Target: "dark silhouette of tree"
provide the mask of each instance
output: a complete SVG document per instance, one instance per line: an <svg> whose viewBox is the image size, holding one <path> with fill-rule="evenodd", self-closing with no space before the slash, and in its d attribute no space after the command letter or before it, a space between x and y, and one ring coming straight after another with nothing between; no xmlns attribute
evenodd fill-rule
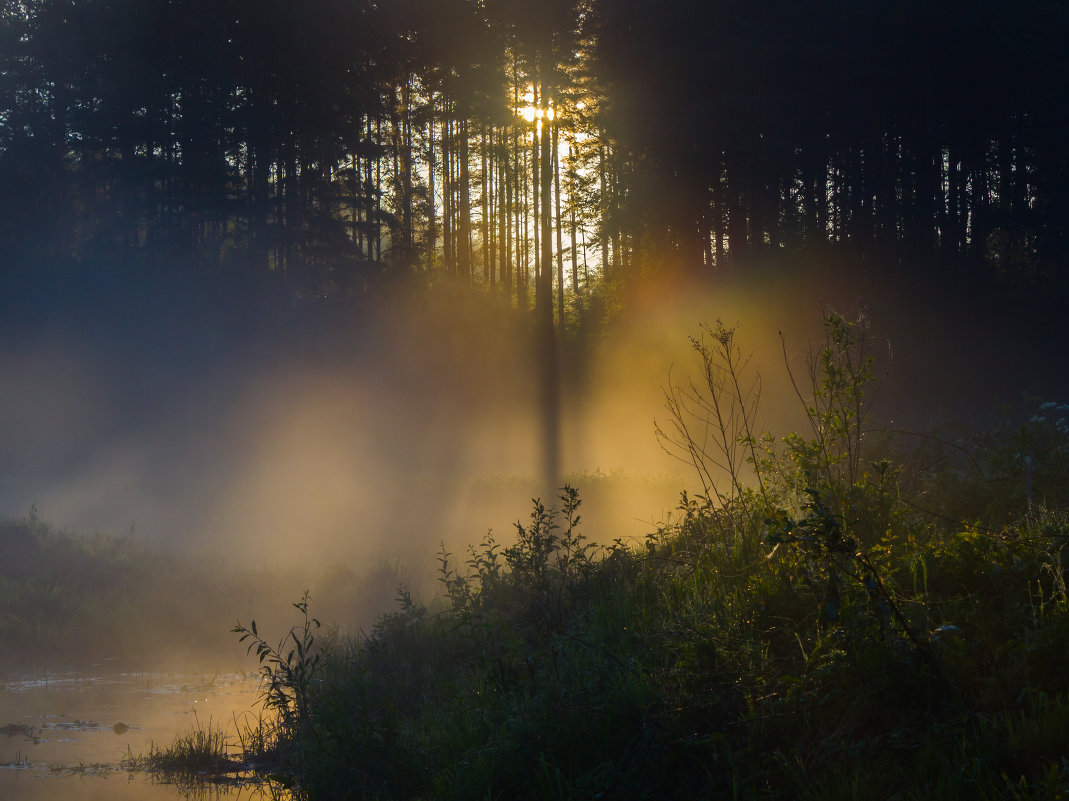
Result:
<svg viewBox="0 0 1069 801"><path fill-rule="evenodd" d="M1064 148L1054 144L1065 120L1066 60L1058 46L1068 29L1065 8L1051 3L773 3L606 2L595 3L598 26L597 70L608 89L606 123L625 185L627 225L657 248L675 249L696 265L718 264L758 250L829 243L849 246L857 255L907 260L936 255L947 269L1032 271L1052 277L1064 248L1065 193L1053 189L1065 176Z"/></svg>
<svg viewBox="0 0 1069 801"><path fill-rule="evenodd" d="M581 295L621 276L635 259L672 260L705 272L767 253L833 250L866 265L932 267L953 281L987 280L1065 288L1069 242L1069 160L1065 140L1069 112L1068 9L1050 1L764 3L674 0L391 0L312 0L308 3L184 0L146 6L131 0L15 0L0 9L0 238L6 251L67 261L177 258L204 270L282 278L295 292L316 295L362 291L385 274L427 269L490 285L559 325ZM530 97L555 115L539 125L520 116Z"/></svg>

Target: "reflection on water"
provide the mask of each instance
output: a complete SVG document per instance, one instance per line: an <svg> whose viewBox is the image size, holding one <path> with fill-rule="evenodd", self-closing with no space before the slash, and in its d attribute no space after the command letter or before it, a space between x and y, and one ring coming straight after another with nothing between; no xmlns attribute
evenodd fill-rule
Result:
<svg viewBox="0 0 1069 801"><path fill-rule="evenodd" d="M238 777L230 783L186 787L164 783L147 774L130 774L119 765L126 755L146 753L152 743L168 746L176 735L210 722L217 728L227 728L231 732L256 711L258 692L257 677L233 673L225 674L100 673L32 676L0 682L0 798L4 801L54 801L59 798L75 801L175 801L189 799L220 801L288 801L290 795L279 787Z"/></svg>

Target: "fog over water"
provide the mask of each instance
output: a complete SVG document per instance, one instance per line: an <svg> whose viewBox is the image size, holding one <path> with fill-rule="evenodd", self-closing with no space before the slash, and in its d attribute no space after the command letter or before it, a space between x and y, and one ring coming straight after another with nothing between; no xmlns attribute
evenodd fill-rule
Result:
<svg viewBox="0 0 1069 801"><path fill-rule="evenodd" d="M147 278L117 268L49 282L38 276L8 280L0 354L4 388L0 399L0 514L23 515L33 507L49 522L78 531L125 532L181 550L223 552L257 564L349 564L356 569L395 558L429 572L440 540L459 551L491 529L506 541L538 490L538 397L529 323L482 290L393 288L343 308L308 299L290 303L281 291L254 296L215 280L174 271ZM801 424L798 403L783 376L781 330L790 353L798 356L820 332L820 297L846 313L868 306L876 336L891 340L896 358L874 413L916 427L984 412L1027 391L1056 394L1065 384L1024 322L997 316L947 291L918 296L886 282L824 271L760 273L697 286L663 276L621 291L618 310L606 325L565 343L563 471L583 492L586 532L601 541L640 536L672 509L680 490L694 483L685 465L663 453L653 434L653 420L665 420L662 390L670 370L681 380L693 364L687 340L703 322L739 323L739 343L764 375L763 426L782 433Z"/></svg>

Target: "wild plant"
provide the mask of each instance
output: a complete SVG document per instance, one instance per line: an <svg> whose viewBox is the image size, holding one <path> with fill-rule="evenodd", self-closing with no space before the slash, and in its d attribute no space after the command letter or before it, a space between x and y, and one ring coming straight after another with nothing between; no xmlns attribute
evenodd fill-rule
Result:
<svg viewBox="0 0 1069 801"><path fill-rule="evenodd" d="M1033 551L1039 568L1038 593L1038 605L1044 612L1048 610L1069 614L1069 593L1067 589L1067 573L1069 569L1065 554L1069 546L1069 511L1040 509L1027 517L1018 534L1025 538Z"/></svg>
<svg viewBox="0 0 1069 801"><path fill-rule="evenodd" d="M791 383L804 407L812 435L809 446L793 451L810 485L832 488L856 486L861 476L863 440L866 436L872 399L870 389L875 379L875 359L871 352L873 342L868 315L862 312L852 321L824 305L822 311L825 333L824 342L815 350L811 347L806 363L807 389L803 389L790 365L784 340L784 357Z"/></svg>
<svg viewBox="0 0 1069 801"><path fill-rule="evenodd" d="M962 423L945 426L936 432L900 432L916 442L908 451L899 437L896 469L888 472L884 495L929 521L931 530L949 536L964 527L979 526L991 535L998 535L1003 527L1030 526L1049 512L1069 507L1069 406L1026 396L1028 403L1024 414L1004 408L984 429Z"/></svg>
<svg viewBox="0 0 1069 801"><path fill-rule="evenodd" d="M467 616L477 612L483 614L520 605L527 608L531 619L559 626L563 618L568 595L595 564L596 546L588 542L579 529L581 517L578 511L582 503L577 489L566 485L560 493L560 509L548 509L540 499L533 499L529 524L516 523L517 538L514 544L503 549L489 532L479 548L471 547L464 573L452 561L452 556L443 545L439 553L439 579L454 612Z"/></svg>
<svg viewBox="0 0 1069 801"><path fill-rule="evenodd" d="M1026 501L1028 509L1032 509L1034 503L1053 507L1069 502L1066 486L1069 482L1069 404L1045 401L1039 403L1022 436L1022 449L1026 454L1024 459L1026 468Z"/></svg>
<svg viewBox="0 0 1069 801"><path fill-rule="evenodd" d="M736 329L727 327L719 320L692 341L704 381L666 389L666 405L672 417L672 427L655 429L663 447L693 464L706 494L697 500L685 498L684 518L678 529L690 540L696 528L732 531L743 542L763 526L766 544L774 555L782 549L795 552L813 592L821 599L821 616L827 624L839 620L845 581L863 593L884 637L895 631L919 643L885 577L865 550L862 538L877 539L886 531L895 473L889 461L879 459L864 471L864 447L869 424L869 398L865 396L876 378L869 319L863 312L853 320L823 306L824 341L810 348L803 377L790 363L785 340L782 348L789 380L804 409L810 432L776 437L769 432L757 433L761 383L736 343Z"/></svg>
<svg viewBox="0 0 1069 801"><path fill-rule="evenodd" d="M826 623L833 624L839 620L843 604L842 593L843 580L850 581L863 590L868 599L870 611L877 621L884 640L894 631L906 636L919 649L921 644L881 572L852 535L847 532L843 519L826 505L818 489L807 488L809 499L803 506L804 516L794 520L782 509L769 520L769 531L766 541L773 546L769 558L782 546L793 547L802 553L808 563L810 582L824 587L814 587L823 598L821 615Z"/></svg>
<svg viewBox="0 0 1069 801"><path fill-rule="evenodd" d="M807 489L815 489L846 518L857 487L862 486L863 446L869 422L867 391L875 379L869 318L863 313L853 320L822 306L825 340L809 349L804 380L791 365L784 340L784 360L790 382L805 411L811 436L791 432L779 439L771 433L757 430L762 380L736 342L736 327L726 327L720 319L691 341L703 380L665 389L666 407L672 417L670 426L654 425L657 438L666 451L692 465L704 490L701 499L720 508L738 511L746 522L760 522L776 505L800 509L807 501ZM886 478L889 465L884 462L880 476Z"/></svg>
<svg viewBox="0 0 1069 801"><path fill-rule="evenodd" d="M665 390L665 406L672 418L667 428L655 421L655 434L664 451L692 466L702 486L701 498L711 505L727 508L737 504L747 518L757 518L763 513L747 490L749 478L756 483L760 500L767 503L766 488L757 451L757 422L761 393L761 374L750 370L750 357L744 357L736 339L737 327L727 327L719 317L713 326L702 326L700 336L690 338L692 348L697 355L701 374L701 383L691 379L684 385L670 383Z"/></svg>
<svg viewBox="0 0 1069 801"><path fill-rule="evenodd" d="M439 564L439 581L443 586L446 595L454 612L461 613L469 611L473 600L476 596L476 591L473 587L473 580L470 572L461 572L451 561L453 554L448 551L442 542L437 557Z"/></svg>
<svg viewBox="0 0 1069 801"><path fill-rule="evenodd" d="M515 576L523 580L539 582L552 571L563 580L574 579L589 566L595 546L589 543L579 529L581 517L578 512L581 502L577 488L565 485L559 497L561 504L559 511L547 511L541 501L534 499L530 525L526 527L517 521L517 543L504 551L505 561Z"/></svg>
<svg viewBox="0 0 1069 801"><path fill-rule="evenodd" d="M238 622L231 632L240 635L239 642L249 641L247 653L256 652L260 665L259 669L262 685L261 700L264 710L277 715L281 738L300 739L299 735L306 733L311 717L308 712L312 707L313 686L316 681L320 663L320 654L316 647L316 632L321 628L321 622L309 614L310 595L306 590L300 601L291 605L302 614L302 621L292 627L274 647L260 635L255 619L248 627Z"/></svg>

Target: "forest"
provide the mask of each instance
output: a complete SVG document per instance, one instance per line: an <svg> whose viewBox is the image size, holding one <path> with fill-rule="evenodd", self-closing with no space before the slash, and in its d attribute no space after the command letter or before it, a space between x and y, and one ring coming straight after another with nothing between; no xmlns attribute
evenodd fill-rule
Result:
<svg viewBox="0 0 1069 801"><path fill-rule="evenodd" d="M1063 366L1069 347L1069 4L1048 0L810 0L5 0L0 7L0 670L239 653L262 680L256 721L194 731L122 763L205 798L248 788L284 799L458 799L1065 799L1069 793L1069 376ZM657 521L637 517L635 503L658 503L670 483L675 504ZM508 503L511 527L484 526Z"/></svg>
<svg viewBox="0 0 1069 801"><path fill-rule="evenodd" d="M0 17L0 235L9 259L89 264L98 259L180 260L190 269L229 272L249 281L268 271L309 296L362 292L384 276L416 272L452 276L497 287L525 307L541 286L554 291L558 318L605 280L640 263L679 263L705 273L764 254L830 247L896 269L938 270L958 278L1063 285L1069 213L1064 136L1067 119L1066 8L1052 2L748 3L478 0L317 0L308 3L176 0L147 7L131 0L13 0Z"/></svg>

